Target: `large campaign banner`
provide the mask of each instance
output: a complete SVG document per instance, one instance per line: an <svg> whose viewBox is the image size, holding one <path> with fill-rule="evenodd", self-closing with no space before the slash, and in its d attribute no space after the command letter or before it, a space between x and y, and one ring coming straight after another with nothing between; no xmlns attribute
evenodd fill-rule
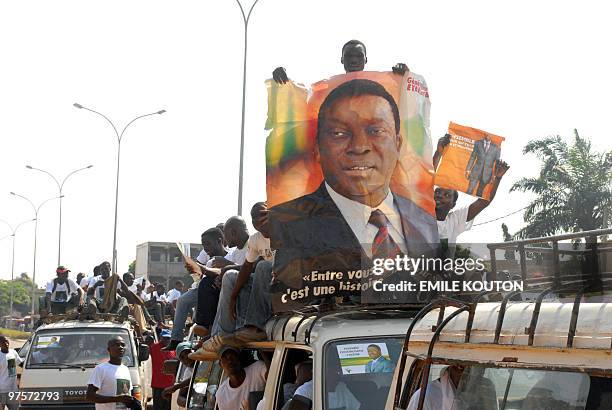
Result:
<svg viewBox="0 0 612 410"><path fill-rule="evenodd" d="M450 144L445 148L436 171L434 184L443 188L453 189L486 199L490 199L494 172L501 155L501 147L504 137L474 128L450 122L447 133L451 135Z"/></svg>
<svg viewBox="0 0 612 410"><path fill-rule="evenodd" d="M354 72L321 81L309 87L291 82L281 85L268 81L268 120L265 127L270 131L266 144L267 186L271 245L276 251L273 271L275 277L272 288L273 306L276 312L296 309L310 301L329 297L361 294L372 286L372 261L399 255L421 255L431 251L439 242L434 214L432 148L429 127L430 100L427 85L422 76L409 72L402 76L391 72Z"/></svg>

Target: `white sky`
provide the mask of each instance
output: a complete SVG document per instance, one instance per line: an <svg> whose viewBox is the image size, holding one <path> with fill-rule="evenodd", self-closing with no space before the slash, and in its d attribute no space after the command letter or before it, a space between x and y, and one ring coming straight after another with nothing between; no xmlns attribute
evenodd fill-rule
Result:
<svg viewBox="0 0 612 410"><path fill-rule="evenodd" d="M57 194L51 178L25 168L28 163L62 177L72 170L92 163L95 167L71 178L65 185L62 262L76 272L90 272L93 266L111 258L116 144L112 129L102 118L71 106L76 101L106 114L121 128L135 116L161 109L169 110L165 115L143 119L128 130L122 148L118 240L119 272L124 272L135 256L136 244L147 241L198 241L200 232L236 213L242 82L243 35L240 11L233 0L181 1L40 1L0 2L0 175L0 217L14 224L33 217L29 204L8 194L11 190L30 197L37 203ZM529 197L507 190L519 177L535 175L538 164L535 158L522 156L522 148L530 139L555 134L571 137L573 128L592 139L597 150L610 149L609 100L612 93L609 10L601 2L519 1L504 3L485 1L410 2L403 0L260 0L252 14L249 32L244 210L265 197L264 126L267 102L264 82L275 66L284 65L290 77L307 84L341 72L340 46L353 37L367 43L369 70L386 70L400 60L427 79L432 99L431 131L435 139L443 134L450 120L506 136L502 156L511 166L492 205L476 219L479 223L524 207ZM57 254L58 204L50 202L40 210L37 282L41 284L54 276ZM15 273L32 272L33 224L21 228L17 235ZM459 238L463 241L501 241L500 221L479 227ZM0 278L10 278L10 239L0 240ZM505 220L514 232L523 224L520 213ZM0 223L0 239L10 232ZM463 195L459 204L467 204L472 199Z"/></svg>

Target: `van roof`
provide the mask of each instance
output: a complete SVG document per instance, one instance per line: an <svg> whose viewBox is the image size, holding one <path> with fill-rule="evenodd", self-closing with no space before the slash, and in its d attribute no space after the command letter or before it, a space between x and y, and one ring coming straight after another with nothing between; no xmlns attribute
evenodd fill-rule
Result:
<svg viewBox="0 0 612 410"><path fill-rule="evenodd" d="M538 304L531 302L509 302L504 307L502 302L488 302L475 305L472 327L467 336L469 312L464 312L450 320L440 333L439 341L454 343L483 343L519 346L550 347L555 348L612 349L612 303L580 303L577 316L572 320L575 303L549 302L541 303L538 310ZM432 310L416 323L410 337L410 341L430 341L436 328L440 325L440 307ZM445 319L458 310L456 306L446 306L443 313ZM571 325L575 320L575 326Z"/></svg>
<svg viewBox="0 0 612 410"><path fill-rule="evenodd" d="M360 307L341 308L325 312L311 310L276 316L269 320L266 326L269 341L282 341L309 345L316 340L323 340L358 337L371 337L391 335L404 335L409 324L418 311L418 307L408 306L401 307L393 306L377 306L373 307L359 306Z"/></svg>
<svg viewBox="0 0 612 410"><path fill-rule="evenodd" d="M41 330L54 329L56 330L61 329L104 328L121 328L129 330L131 327L128 322L121 323L110 321L98 321L90 320L86 321L72 320L67 321L61 321L53 323L40 326L36 331L37 332Z"/></svg>

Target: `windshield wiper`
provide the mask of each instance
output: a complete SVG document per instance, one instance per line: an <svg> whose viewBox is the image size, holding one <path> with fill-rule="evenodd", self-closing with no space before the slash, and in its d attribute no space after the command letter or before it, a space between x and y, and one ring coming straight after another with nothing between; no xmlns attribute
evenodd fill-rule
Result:
<svg viewBox="0 0 612 410"><path fill-rule="evenodd" d="M47 367L57 367L61 370L63 368L75 368L79 369L84 370L83 366L79 364L58 363L39 363L34 365L34 366ZM64 367L59 367L59 366L63 366Z"/></svg>

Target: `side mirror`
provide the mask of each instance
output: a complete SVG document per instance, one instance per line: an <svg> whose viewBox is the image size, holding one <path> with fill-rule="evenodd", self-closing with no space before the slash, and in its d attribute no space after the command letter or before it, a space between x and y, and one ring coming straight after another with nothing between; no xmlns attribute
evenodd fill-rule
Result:
<svg viewBox="0 0 612 410"><path fill-rule="evenodd" d="M148 360L150 356L150 349L148 345L144 344L140 344L138 347L138 358L139 362L144 362Z"/></svg>
<svg viewBox="0 0 612 410"><path fill-rule="evenodd" d="M179 364L180 363L178 359L169 359L165 361L164 362L162 372L166 375L170 375L175 376L177 372Z"/></svg>

